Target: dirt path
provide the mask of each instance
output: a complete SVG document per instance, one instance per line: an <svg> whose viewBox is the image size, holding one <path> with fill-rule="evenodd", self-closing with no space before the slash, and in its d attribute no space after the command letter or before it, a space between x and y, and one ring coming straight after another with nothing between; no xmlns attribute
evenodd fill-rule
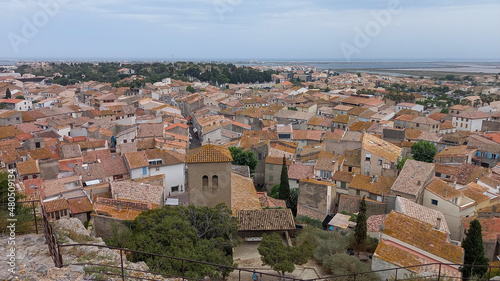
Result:
<svg viewBox="0 0 500 281"><path fill-rule="evenodd" d="M257 249L260 244L256 242L245 242L234 249L234 261L238 263L238 267L251 270L255 270L259 272L271 274L277 274L271 267L263 264ZM288 276L300 279L309 279L318 278L325 275L324 269L314 261L312 260L306 264L301 266L296 266L295 272L285 274ZM229 280L235 280L252 281L252 272L240 272L235 271L230 275ZM277 277L263 275L263 281L279 280Z"/></svg>

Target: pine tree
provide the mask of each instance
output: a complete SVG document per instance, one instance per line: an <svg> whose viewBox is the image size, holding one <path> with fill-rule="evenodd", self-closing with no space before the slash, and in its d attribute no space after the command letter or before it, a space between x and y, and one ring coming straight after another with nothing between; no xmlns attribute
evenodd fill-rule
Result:
<svg viewBox="0 0 500 281"><path fill-rule="evenodd" d="M358 251L362 250L365 244L367 237L367 223L366 206L365 197L364 197L360 200L359 205L359 211L356 222L356 226L354 230L354 248L358 250Z"/></svg>
<svg viewBox="0 0 500 281"><path fill-rule="evenodd" d="M5 95L6 99L12 98L11 97L11 92L9 88L7 88L6 93L6 97Z"/></svg>
<svg viewBox="0 0 500 281"><path fill-rule="evenodd" d="M286 163L286 158L287 157L283 156L283 161L281 173L281 177L279 193L279 199L285 200L287 203L287 207L290 208L289 203L290 205L290 191L288 177L288 171Z"/></svg>
<svg viewBox="0 0 500 281"><path fill-rule="evenodd" d="M484 255L484 249L480 223L476 218L470 222L469 232L468 230L467 235L462 244L462 246L464 249L464 266L461 271L462 271L464 280L468 280L469 278L474 276L483 277L488 269L488 259Z"/></svg>

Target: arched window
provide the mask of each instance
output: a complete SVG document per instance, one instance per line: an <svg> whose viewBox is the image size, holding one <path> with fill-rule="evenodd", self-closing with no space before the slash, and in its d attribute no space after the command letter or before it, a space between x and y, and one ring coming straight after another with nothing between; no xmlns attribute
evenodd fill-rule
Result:
<svg viewBox="0 0 500 281"><path fill-rule="evenodd" d="M212 188L217 188L218 186L218 176L216 175L215 174L212 178Z"/></svg>
<svg viewBox="0 0 500 281"><path fill-rule="evenodd" d="M208 188L208 176L206 175L205 174L202 178L202 182L203 188Z"/></svg>

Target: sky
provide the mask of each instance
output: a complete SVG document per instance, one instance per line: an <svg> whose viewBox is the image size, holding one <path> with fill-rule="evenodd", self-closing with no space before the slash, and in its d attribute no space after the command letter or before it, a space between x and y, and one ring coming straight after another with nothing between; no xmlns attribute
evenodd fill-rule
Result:
<svg viewBox="0 0 500 281"><path fill-rule="evenodd" d="M338 0L97 0L0 0L0 58L27 59L116 59L127 60L144 59L167 60L233 60L244 59L267 60L323 60L348 61L373 60L500 60L500 0Z"/></svg>

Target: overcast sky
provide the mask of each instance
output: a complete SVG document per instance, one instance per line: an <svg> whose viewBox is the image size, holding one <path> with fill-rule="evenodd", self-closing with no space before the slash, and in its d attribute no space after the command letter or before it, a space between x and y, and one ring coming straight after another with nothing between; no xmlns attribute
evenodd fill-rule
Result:
<svg viewBox="0 0 500 281"><path fill-rule="evenodd" d="M84 0L0 0L0 58L48 58L119 59L219 59L341 60L434 60L443 59L466 60L500 60L500 1L496 0L324 0ZM39 3L49 3L53 7L59 5L55 12L44 10Z"/></svg>

